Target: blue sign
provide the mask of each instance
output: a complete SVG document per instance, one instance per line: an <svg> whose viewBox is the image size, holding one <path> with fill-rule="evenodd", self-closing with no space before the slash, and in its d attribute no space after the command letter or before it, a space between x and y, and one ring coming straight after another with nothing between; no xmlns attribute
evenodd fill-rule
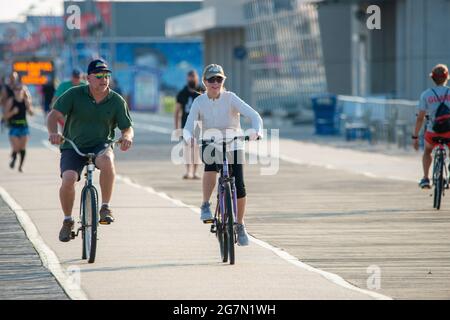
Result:
<svg viewBox="0 0 450 320"><path fill-rule="evenodd" d="M246 58L247 54L247 49L243 46L239 46L234 48L234 57L239 60L242 60Z"/></svg>

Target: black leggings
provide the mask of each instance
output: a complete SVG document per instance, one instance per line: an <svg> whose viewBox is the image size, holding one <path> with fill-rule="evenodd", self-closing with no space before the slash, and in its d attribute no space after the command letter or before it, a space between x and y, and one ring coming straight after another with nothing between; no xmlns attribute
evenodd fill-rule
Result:
<svg viewBox="0 0 450 320"><path fill-rule="evenodd" d="M236 189L237 199L246 197L246 191L244 182L243 167L243 150L235 150L235 151L228 153L229 169L230 175L234 176ZM202 151L202 160L205 165L204 172L209 172L214 171L219 173L222 168L223 164L222 157L222 153L214 149L205 151L205 146L203 146ZM210 153L211 157L208 157ZM217 157L215 156L217 153Z"/></svg>

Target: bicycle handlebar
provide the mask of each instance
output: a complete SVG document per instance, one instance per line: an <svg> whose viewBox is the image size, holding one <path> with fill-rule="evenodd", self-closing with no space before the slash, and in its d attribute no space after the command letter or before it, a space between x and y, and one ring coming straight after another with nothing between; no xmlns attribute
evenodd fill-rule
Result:
<svg viewBox="0 0 450 320"><path fill-rule="evenodd" d="M68 139L69 138L62 137L64 142L65 141L66 141L70 143L74 149L76 153L83 157L87 157L90 155L81 152L72 140ZM105 143L105 148L96 154L94 155L98 156L105 152L109 147L120 142L121 140L120 138L107 143Z"/></svg>
<svg viewBox="0 0 450 320"><path fill-rule="evenodd" d="M250 136L236 136L230 139L222 139L222 141L220 143L226 143L226 144L230 143L239 139L239 140L250 141ZM202 143L200 144L209 143L215 143L219 144L219 142L215 141L215 139L203 139L199 141ZM261 140L261 138L259 135L258 138L255 140Z"/></svg>

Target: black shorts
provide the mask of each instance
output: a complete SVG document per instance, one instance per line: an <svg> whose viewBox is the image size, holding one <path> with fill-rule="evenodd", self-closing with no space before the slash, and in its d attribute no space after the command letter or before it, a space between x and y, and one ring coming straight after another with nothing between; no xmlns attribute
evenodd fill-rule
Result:
<svg viewBox="0 0 450 320"><path fill-rule="evenodd" d="M68 170L76 171L78 174L78 181L80 181L83 169L87 162L86 158L79 155L75 150L71 149L65 149L61 151L60 166L60 173L61 179L64 172ZM105 148L104 144L101 144L94 147L86 148L82 148L79 150L83 153L97 153Z"/></svg>
<svg viewBox="0 0 450 320"><path fill-rule="evenodd" d="M246 196L246 191L245 187L243 171L244 157L244 150L236 150L228 153L227 157L229 164L228 164L230 175L234 176L236 189L237 198L242 198ZM205 165L204 171L208 172L214 171L219 173L223 166L223 153L215 149L210 145L205 153L205 146L202 147L202 160Z"/></svg>

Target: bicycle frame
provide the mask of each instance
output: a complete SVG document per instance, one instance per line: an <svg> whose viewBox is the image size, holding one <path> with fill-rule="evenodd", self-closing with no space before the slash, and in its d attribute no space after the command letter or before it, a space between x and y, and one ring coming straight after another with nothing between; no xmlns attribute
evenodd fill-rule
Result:
<svg viewBox="0 0 450 320"><path fill-rule="evenodd" d="M234 217L233 222L234 220L236 224L238 211L237 202L237 197L235 183L235 178L231 176L230 177L228 163L229 165L228 158L226 152L226 142L223 142L222 145L223 159L223 163L222 170L220 170L221 174L219 178L218 189L220 214L223 222L224 221L225 209L225 187L226 183L230 183L233 200L233 209Z"/></svg>
<svg viewBox="0 0 450 320"><path fill-rule="evenodd" d="M86 176L85 186L92 186L93 184L93 174L95 170L95 165L93 160L95 156L95 154L87 154L87 159L88 157L86 168L87 166Z"/></svg>
<svg viewBox="0 0 450 320"><path fill-rule="evenodd" d="M439 153L442 153L443 159L443 168L444 172L443 175L447 181L448 176L448 169L446 165L448 157L447 156L449 149L447 145L442 143L438 143L433 149L432 153L433 157L433 184L435 184L434 178L435 174L435 168L439 157Z"/></svg>
<svg viewBox="0 0 450 320"><path fill-rule="evenodd" d="M432 174L433 188L434 186L432 196L434 194L433 207L438 210L442 207L441 206L442 197L445 196L445 190L448 189L449 184L448 177L448 170L447 166L448 162L448 158L447 153L449 149L447 145L450 141L446 138L440 137L436 137L432 140L438 143L436 145L432 150L433 156L433 172Z"/></svg>
<svg viewBox="0 0 450 320"><path fill-rule="evenodd" d="M95 157L102 155L107 150L114 144L119 143L120 139L105 144L105 148L101 151L96 154L94 153L89 153L85 154L81 152L72 140L63 137L63 139L69 142L72 146L76 153L83 157L87 158L86 165L85 165L87 169L85 175L85 184L82 191L82 198L83 200L83 195L86 189L92 187L95 193L96 200L98 196L97 190L93 184L93 174L95 170L95 165L94 161ZM78 236L80 230L84 230L85 226L86 225L82 225L72 237ZM80 206L80 221L83 221L82 214L82 206Z"/></svg>

